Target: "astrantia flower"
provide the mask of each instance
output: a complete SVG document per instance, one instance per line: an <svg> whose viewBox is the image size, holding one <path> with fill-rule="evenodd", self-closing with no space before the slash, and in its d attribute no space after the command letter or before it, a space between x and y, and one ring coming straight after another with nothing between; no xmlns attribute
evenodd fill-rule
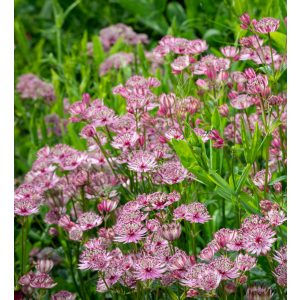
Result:
<svg viewBox="0 0 300 300"><path fill-rule="evenodd" d="M264 188L266 175L266 170L264 169L256 173L253 179L253 182L258 188L262 190ZM267 180L267 182L268 184L271 179L271 175L272 176L270 171L268 171Z"/></svg>
<svg viewBox="0 0 300 300"><path fill-rule="evenodd" d="M102 223L103 220L102 217L91 211L90 212L86 212L82 214L79 216L77 221L81 229L84 231L91 229L98 226Z"/></svg>
<svg viewBox="0 0 300 300"><path fill-rule="evenodd" d="M206 291L210 291L216 289L219 285L222 278L220 274L216 269L211 266L204 264L196 264L190 268L185 276L185 278L181 280L183 284L192 288L199 288Z"/></svg>
<svg viewBox="0 0 300 300"><path fill-rule="evenodd" d="M67 171L74 170L77 168L86 160L87 156L85 153L81 153L80 151L73 151L75 152L71 153L62 159L60 161L60 166L63 170Z"/></svg>
<svg viewBox="0 0 300 300"><path fill-rule="evenodd" d="M141 173L152 171L157 165L155 157L150 153L145 151L140 150L133 153L132 158L130 158L128 164L128 168L136 172Z"/></svg>
<svg viewBox="0 0 300 300"><path fill-rule="evenodd" d="M285 246L281 247L278 251L275 251L274 260L275 260L280 264L286 264L287 262L287 246Z"/></svg>
<svg viewBox="0 0 300 300"><path fill-rule="evenodd" d="M47 102L51 102L55 99L54 90L52 85L43 81L33 74L28 73L30 74L25 74L19 77L17 87L16 85L16 90L21 94L21 98L25 99L29 99L36 100L40 98L44 99L46 103Z"/></svg>
<svg viewBox="0 0 300 300"><path fill-rule="evenodd" d="M114 137L112 143L111 141L111 146L117 149L121 149L124 151L125 151L133 147L137 141L139 137L137 133L135 132L127 132L129 133L124 133L116 136Z"/></svg>
<svg viewBox="0 0 300 300"><path fill-rule="evenodd" d="M172 271L187 271L192 265L190 258L184 251L177 251L168 261L168 269Z"/></svg>
<svg viewBox="0 0 300 300"><path fill-rule="evenodd" d="M273 294L271 289L272 288L258 285L253 285L255 286L249 286L247 289L246 296L247 300L271 300Z"/></svg>
<svg viewBox="0 0 300 300"><path fill-rule="evenodd" d="M41 273L49 273L52 269L54 265L54 264L53 260L47 259L41 259L37 261L36 267L37 271Z"/></svg>
<svg viewBox="0 0 300 300"><path fill-rule="evenodd" d="M281 287L286 287L287 285L287 265L285 264L281 264L275 268L274 274L276 277L278 285L283 286Z"/></svg>
<svg viewBox="0 0 300 300"><path fill-rule="evenodd" d="M111 257L107 251L100 245L95 245L94 247L90 247L84 250L80 255L78 268L82 270L89 269L93 270L102 271L107 267L111 258Z"/></svg>
<svg viewBox="0 0 300 300"><path fill-rule="evenodd" d="M56 284L52 278L46 273L35 273L30 283L30 286L34 288L50 289L54 287Z"/></svg>
<svg viewBox="0 0 300 300"><path fill-rule="evenodd" d="M121 23L118 23L105 28L101 29L99 36L105 50L106 51L110 49L120 38L122 38L124 43L127 44L131 45L135 45L139 43L146 43L148 42L148 38L146 34L137 34L131 27Z"/></svg>
<svg viewBox="0 0 300 300"><path fill-rule="evenodd" d="M238 231L225 228L222 228L214 234L214 239L218 244L221 248L225 248L228 244L229 243L233 241L236 237L237 236L237 232Z"/></svg>
<svg viewBox="0 0 300 300"><path fill-rule="evenodd" d="M169 140L175 139L178 140L183 140L184 138L184 137L180 129L176 127L173 127L169 129L165 134L166 138Z"/></svg>
<svg viewBox="0 0 300 300"><path fill-rule="evenodd" d="M205 40L195 39L197 40L192 40L187 43L187 50L188 54L196 55L201 53L207 50L208 48L208 46Z"/></svg>
<svg viewBox="0 0 300 300"><path fill-rule="evenodd" d="M184 205L184 204L176 208L173 212L173 219L176 220L184 219L188 211L188 209L187 205Z"/></svg>
<svg viewBox="0 0 300 300"><path fill-rule="evenodd" d="M82 239L83 231L79 225L77 225L73 226L68 232L69 234L69 238L70 240L79 241Z"/></svg>
<svg viewBox="0 0 300 300"><path fill-rule="evenodd" d="M63 291L60 291L56 293L51 296L51 300L75 300L76 298L76 294L70 292L65 290L61 290Z"/></svg>
<svg viewBox="0 0 300 300"><path fill-rule="evenodd" d="M224 56L228 58L233 58L237 56L239 52L239 50L235 47L231 46L227 46L222 48L221 47L221 51Z"/></svg>
<svg viewBox="0 0 300 300"><path fill-rule="evenodd" d="M253 228L249 228L244 236L245 248L246 251L250 253L260 255L262 252L262 254L266 254L271 249L272 245L276 240L274 237L276 233L270 228L262 225L256 225L258 226L253 226Z"/></svg>
<svg viewBox="0 0 300 300"><path fill-rule="evenodd" d="M244 255L240 253L236 258L236 266L239 270L244 271L248 271L253 268L256 264L257 260L256 258L251 256L247 254Z"/></svg>
<svg viewBox="0 0 300 300"><path fill-rule="evenodd" d="M117 70L121 68L125 67L134 61L134 57L132 53L119 52L114 54L113 54L107 58L104 62L102 62L99 68L99 75L102 76L106 74L109 70L113 69Z"/></svg>
<svg viewBox="0 0 300 300"><path fill-rule="evenodd" d="M248 80L247 85L247 92L250 94L263 94L265 93L267 88L268 88L268 77L260 74L255 77Z"/></svg>
<svg viewBox="0 0 300 300"><path fill-rule="evenodd" d="M159 106L158 115L163 115L170 116L174 113L173 109L175 104L176 96L174 93L166 94L164 93L159 96L159 101L160 105Z"/></svg>
<svg viewBox="0 0 300 300"><path fill-rule="evenodd" d="M280 20L268 17L260 20L261 21L252 20L252 24L253 24L256 31L262 34L267 34L271 32L277 31L278 27L279 29Z"/></svg>
<svg viewBox="0 0 300 300"><path fill-rule="evenodd" d="M253 105L252 98L251 96L244 94L240 94L235 97L231 99L230 98L230 102L231 106L237 109L245 109Z"/></svg>
<svg viewBox="0 0 300 300"><path fill-rule="evenodd" d="M190 65L190 57L187 55L183 56L180 56L175 59L171 65L173 73L177 74L184 70L185 69Z"/></svg>
<svg viewBox="0 0 300 300"><path fill-rule="evenodd" d="M239 271L235 265L229 258L224 256L222 256L215 258L210 264L210 266L214 267L220 274L221 275L223 280L236 278L240 276Z"/></svg>
<svg viewBox="0 0 300 300"><path fill-rule="evenodd" d="M134 273L136 278L143 281L156 279L162 277L162 274L166 271L166 267L164 263L161 262L161 260L155 257L150 256L146 256L138 259L137 261L134 265Z"/></svg>
<svg viewBox="0 0 300 300"><path fill-rule="evenodd" d="M215 251L213 247L205 247L207 248L202 249L199 255L199 258L202 260L206 260L208 261L212 259L215 253Z"/></svg>
<svg viewBox="0 0 300 300"><path fill-rule="evenodd" d="M27 216L38 213L39 211L39 203L38 203L32 199L24 200L20 199L22 200L15 200L14 205L14 213L17 215L23 216Z"/></svg>
<svg viewBox="0 0 300 300"><path fill-rule="evenodd" d="M161 236L167 240L172 241L178 239L181 233L181 226L179 223L173 222L174 223L167 224L163 224L161 227L160 232Z"/></svg>
<svg viewBox="0 0 300 300"><path fill-rule="evenodd" d="M197 202L195 202L186 206L187 212L185 215L184 219L192 223L204 223L210 220L211 218L205 205L201 203Z"/></svg>
<svg viewBox="0 0 300 300"><path fill-rule="evenodd" d="M117 207L118 203L118 201L114 200L105 199L100 202L102 203L99 203L97 207L99 212L105 212L107 213L112 211Z"/></svg>
<svg viewBox="0 0 300 300"><path fill-rule="evenodd" d="M144 237L147 231L147 229L143 227L141 223L129 223L127 224L121 224L116 226L114 232L115 230L115 241L125 243L136 243Z"/></svg>
<svg viewBox="0 0 300 300"><path fill-rule="evenodd" d="M182 181L186 178L188 172L187 171L181 164L180 162L176 161L168 161L161 165L157 171L157 174L163 183L170 184L174 184L178 183Z"/></svg>
<svg viewBox="0 0 300 300"><path fill-rule="evenodd" d="M271 209L267 214L266 218L270 223L273 226L278 226L284 223L286 220L287 219L284 212L276 209Z"/></svg>

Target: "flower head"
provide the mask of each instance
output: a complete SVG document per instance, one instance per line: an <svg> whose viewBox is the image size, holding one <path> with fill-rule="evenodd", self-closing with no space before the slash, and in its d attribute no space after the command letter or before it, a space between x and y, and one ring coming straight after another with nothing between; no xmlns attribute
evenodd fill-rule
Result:
<svg viewBox="0 0 300 300"><path fill-rule="evenodd" d="M263 34L267 34L271 32L277 31L278 27L279 29L280 20L268 17L260 20L261 21L252 20L252 24L254 25L255 30L259 33Z"/></svg>
<svg viewBox="0 0 300 300"><path fill-rule="evenodd" d="M143 281L156 279L162 277L162 274L166 271L166 267L164 263L159 260L158 258L150 256L144 256L146 257L142 257L139 259L137 261L134 265L134 273L136 278Z"/></svg>

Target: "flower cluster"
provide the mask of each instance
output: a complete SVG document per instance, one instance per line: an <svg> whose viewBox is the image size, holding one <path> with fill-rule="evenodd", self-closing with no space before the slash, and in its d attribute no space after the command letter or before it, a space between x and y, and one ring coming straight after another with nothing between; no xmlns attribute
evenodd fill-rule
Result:
<svg viewBox="0 0 300 300"><path fill-rule="evenodd" d="M33 100L42 99L47 103L53 102L55 99L54 91L53 86L49 83L47 83L38 78L36 75L29 73L30 74L25 74L19 77L16 89L19 92L22 99L31 99Z"/></svg>
<svg viewBox="0 0 300 300"><path fill-rule="evenodd" d="M115 294L136 294L139 299L141 289L150 294L156 289L156 297L163 297L164 292L172 293L175 286L179 297L221 298L245 289L247 299L270 299L274 290L252 281L252 272L257 276L266 273L262 265L265 261L271 264L272 274L263 275L269 284L277 284L280 294L287 285L287 253L284 234L286 217L284 174L286 167L286 93L276 81L285 65L285 55L264 44L270 33L278 29L279 21L268 17L256 22L245 13L241 18L241 27L251 33L240 40L240 46L220 47L220 56L210 53L206 41L164 36L148 56L156 64L169 63L170 72L165 70L168 79L151 76L133 75L111 89L111 93L103 99L94 98L88 93L83 94L81 100L65 105L69 119L79 131L79 136L86 145L85 151L63 143L41 148L31 169L15 192L14 213L25 233L31 215L41 214L46 225L43 236L48 233L59 250L65 252L66 261L39 252L31 253L30 268L22 265L22 273L19 282L23 293L30 297L40 289L50 289L57 284L49 274L52 269L64 264L70 268L74 287L81 298L88 299L84 287L78 287L77 279L94 280L94 291L108 294L113 298ZM121 37L126 44L147 43L147 37L136 33L126 25L118 24L101 30L100 38L106 52ZM110 56L100 66L100 77L133 62L139 63L131 53L119 52ZM17 88L24 98L46 98L45 86L35 88L36 78L25 74ZM46 119L47 124L52 124L54 133L60 135L65 122L56 115L49 115ZM52 299L76 299L73 292L62 290L51 295ZM122 113L112 108L111 101L125 107Z"/></svg>

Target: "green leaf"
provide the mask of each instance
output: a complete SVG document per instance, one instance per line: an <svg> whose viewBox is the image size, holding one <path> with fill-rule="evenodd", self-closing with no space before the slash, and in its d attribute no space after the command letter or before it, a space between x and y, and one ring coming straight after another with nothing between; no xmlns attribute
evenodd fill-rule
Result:
<svg viewBox="0 0 300 300"><path fill-rule="evenodd" d="M215 29L208 29L203 36L203 39L208 40L206 39L210 39L212 37L221 35L221 32L219 30Z"/></svg>
<svg viewBox="0 0 300 300"><path fill-rule="evenodd" d="M167 9L167 16L170 22L172 22L175 17L175 19L177 24L179 24L183 23L186 19L186 15L184 9L179 2L172 2L168 4Z"/></svg>
<svg viewBox="0 0 300 300"><path fill-rule="evenodd" d="M286 49L287 42L287 38L286 34L279 32L271 32L270 34L272 42L273 41L280 51L285 51Z"/></svg>
<svg viewBox="0 0 300 300"><path fill-rule="evenodd" d="M243 186L243 185L247 178L251 168L251 164L247 164L243 171L243 172L237 183L236 192L235 190L236 194L238 194Z"/></svg>
<svg viewBox="0 0 300 300"><path fill-rule="evenodd" d="M239 199L241 203L245 210L252 214L254 213L255 214L259 213L259 210L257 206L254 201L253 197L252 197L246 193L245 192L241 192L239 196Z"/></svg>

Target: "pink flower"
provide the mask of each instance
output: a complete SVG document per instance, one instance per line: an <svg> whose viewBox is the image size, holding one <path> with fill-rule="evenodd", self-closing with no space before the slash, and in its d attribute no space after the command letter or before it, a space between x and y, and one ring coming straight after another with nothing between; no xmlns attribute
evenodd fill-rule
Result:
<svg viewBox="0 0 300 300"><path fill-rule="evenodd" d="M187 212L184 218L188 221L192 223L200 223L202 224L210 220L211 218L205 205L201 203L195 202L190 204L189 204L186 206Z"/></svg>
<svg viewBox="0 0 300 300"><path fill-rule="evenodd" d="M176 161L168 161L161 165L157 171L157 174L162 182L170 185L178 183L184 180L187 176L187 170L182 166L180 162Z"/></svg>
<svg viewBox="0 0 300 300"><path fill-rule="evenodd" d="M102 62L99 68L99 74L100 76L104 76L106 74L112 69L118 70L119 69L125 67L130 64L134 61L134 55L131 53L120 52L113 54L107 58L104 62Z"/></svg>
<svg viewBox="0 0 300 300"><path fill-rule="evenodd" d="M164 263L162 261L157 258L150 256L144 256L146 257L142 257L139 259L137 261L134 265L134 273L136 278L143 281L156 279L162 277L162 274L166 271L166 267Z"/></svg>
<svg viewBox="0 0 300 300"><path fill-rule="evenodd" d="M237 56L239 52L239 50L235 47L231 46L227 46L222 48L221 47L221 51L224 56L228 58L233 58Z"/></svg>
<svg viewBox="0 0 300 300"><path fill-rule="evenodd" d="M143 227L141 223L127 223L129 224L124 224L116 225L114 230L115 232L115 241L123 243L136 243L140 240L143 239L147 231L147 229Z"/></svg>
<svg viewBox="0 0 300 300"><path fill-rule="evenodd" d="M236 258L236 266L239 270L244 271L248 271L255 267L257 260L256 258L251 256L247 254L244 255L240 253Z"/></svg>
<svg viewBox="0 0 300 300"><path fill-rule="evenodd" d="M275 260L280 264L286 264L287 262L287 246L285 246L281 247L278 251L275 251L274 260Z"/></svg>
<svg viewBox="0 0 300 300"><path fill-rule="evenodd" d="M36 76L36 75L30 73L22 75L18 78L18 82L16 88L17 91L21 94L21 98L24 99L30 99L35 100L40 99L44 99L45 102L49 103L54 101L55 99L54 90L52 85L43 81Z"/></svg>
<svg viewBox="0 0 300 300"><path fill-rule="evenodd" d="M93 137L97 135L95 127L91 125L86 125L81 131L80 135L84 138L89 138Z"/></svg>
<svg viewBox="0 0 300 300"><path fill-rule="evenodd" d="M30 286L34 288L38 288L49 289L53 288L56 284L50 276L46 273L35 273L30 283Z"/></svg>
<svg viewBox="0 0 300 300"><path fill-rule="evenodd" d="M82 270L89 269L93 270L102 271L107 267L112 257L111 256L104 248L101 244L102 243L98 243L96 239L91 243L89 243L85 245L85 249L80 255L78 268Z"/></svg>
<svg viewBox="0 0 300 300"><path fill-rule="evenodd" d="M103 219L102 217L91 211L90 212L86 212L82 214L79 216L77 221L81 229L84 231L91 229L98 226L102 223Z"/></svg>
<svg viewBox="0 0 300 300"><path fill-rule="evenodd" d="M264 75L259 74L254 78L249 79L247 83L247 92L250 94L264 94L266 91L268 87L268 77Z"/></svg>
<svg viewBox="0 0 300 300"><path fill-rule="evenodd" d="M222 228L214 234L214 239L218 244L221 248L224 248L237 237L237 232L238 231L225 228Z"/></svg>
<svg viewBox="0 0 300 300"><path fill-rule="evenodd" d="M188 54L196 55L201 53L207 50L208 49L208 45L207 45L206 41L198 39L190 41L189 41L187 45L187 50Z"/></svg>
<svg viewBox="0 0 300 300"><path fill-rule="evenodd" d="M37 271L41 273L49 273L52 269L54 265L54 264L53 260L47 259L41 259L37 261L36 267Z"/></svg>
<svg viewBox="0 0 300 300"><path fill-rule="evenodd" d="M34 185L25 183L21 185L17 188L15 192L14 207L14 213L18 215L25 216L27 216L33 214L38 213L39 209L39 205L40 206L43 199L42 195L42 191L40 190L35 186Z"/></svg>
<svg viewBox="0 0 300 300"><path fill-rule="evenodd" d="M165 137L169 140L175 139L178 140L183 140L184 138L184 137L181 131L178 127L172 127L165 133Z"/></svg>
<svg viewBox="0 0 300 300"><path fill-rule="evenodd" d="M23 216L27 216L38 213L39 211L39 204L35 201L32 199L24 200L22 199L18 200L20 199L14 201L14 213L17 215Z"/></svg>
<svg viewBox="0 0 300 300"><path fill-rule="evenodd" d="M221 116L226 117L227 117L229 113L229 109L227 104L222 104L224 105L220 105L218 108L218 110Z"/></svg>
<svg viewBox="0 0 300 300"><path fill-rule="evenodd" d="M185 218L188 211L188 209L187 205L184 205L184 204L176 208L173 212L173 219L176 220L184 219Z"/></svg>
<svg viewBox="0 0 300 300"><path fill-rule="evenodd" d="M267 287L258 285L256 284L257 285L249 286L247 289L246 296L247 300L255 300L260 299L271 300L273 294L272 291L271 287Z"/></svg>
<svg viewBox="0 0 300 300"><path fill-rule="evenodd" d="M160 233L162 237L169 241L171 241L175 240L179 238L181 234L181 226L179 223L173 222L174 223L167 224L163 224L160 229Z"/></svg>
<svg viewBox="0 0 300 300"><path fill-rule="evenodd" d="M111 141L111 146L117 149L121 149L124 151L129 150L127 149L133 148L137 141L139 137L137 133L135 132L128 132L116 136L114 137L112 143Z"/></svg>
<svg viewBox="0 0 300 300"><path fill-rule="evenodd" d="M101 201L102 202L97 205L97 207L99 212L104 212L108 213L112 211L117 207L118 203L118 201L106 199L105 199Z"/></svg>
<svg viewBox="0 0 300 300"><path fill-rule="evenodd" d="M221 256L216 258L209 264L218 271L222 277L222 280L231 279L232 279L236 278L240 276L239 271L235 265L229 258L224 256Z"/></svg>
<svg viewBox="0 0 300 300"><path fill-rule="evenodd" d="M278 226L283 224L287 219L284 212L276 209L270 209L272 210L268 211L266 218L270 223L273 226Z"/></svg>
<svg viewBox="0 0 300 300"><path fill-rule="evenodd" d="M287 265L285 264L279 264L275 269L274 274L276 278L278 285L283 286L281 287L286 287L287 285Z"/></svg>
<svg viewBox="0 0 300 300"><path fill-rule="evenodd" d="M60 291L56 293L51 296L51 300L74 300L76 299L76 295L75 294L65 290L61 290L63 291Z"/></svg>
<svg viewBox="0 0 300 300"><path fill-rule="evenodd" d="M251 20L249 15L248 13L244 13L244 14L240 16L241 26L242 29L248 29L249 25L251 24Z"/></svg>
<svg viewBox="0 0 300 300"><path fill-rule="evenodd" d="M260 189L263 190L264 188L265 183L266 171L265 169L262 170L256 173L253 179L253 183ZM267 182L268 184L271 179L271 175L272 177L270 170L268 173L267 180Z"/></svg>
<svg viewBox="0 0 300 300"><path fill-rule="evenodd" d="M170 116L174 113L173 108L175 104L176 96L174 93L166 94L164 93L159 96L159 101L160 105L159 106L158 115L163 115Z"/></svg>
<svg viewBox="0 0 300 300"><path fill-rule="evenodd" d="M177 74L184 70L185 69L190 65L190 57L187 55L183 56L180 56L175 59L171 65L173 73Z"/></svg>
<svg viewBox="0 0 300 300"><path fill-rule="evenodd" d="M216 269L209 265L203 264L196 264L190 268L185 276L185 278L181 280L182 283L187 286L193 288L199 288L206 291L210 291L215 289L219 286L221 279L222 278L220 274Z"/></svg>
<svg viewBox="0 0 300 300"><path fill-rule="evenodd" d="M262 254L266 254L271 249L272 245L276 240L276 238L274 238L275 232L270 229L270 228L263 225L257 224L259 225L253 226L254 227L248 229L244 235L245 249L247 252L258 255Z"/></svg>
<svg viewBox="0 0 300 300"><path fill-rule="evenodd" d="M128 168L136 172L141 173L145 173L153 170L157 165L155 158L151 153L144 151L140 150L134 152L132 158L130 158L128 164Z"/></svg>
<svg viewBox="0 0 300 300"><path fill-rule="evenodd" d="M213 247L209 247L209 246L201 250L200 255L199 253L199 258L202 260L210 261L213 257L215 253L215 251Z"/></svg>
<svg viewBox="0 0 300 300"><path fill-rule="evenodd" d="M197 290L193 289L189 289L186 293L186 297L188 298L192 298L198 296L199 294L199 292Z"/></svg>
<svg viewBox="0 0 300 300"><path fill-rule="evenodd" d="M79 241L82 239L83 232L79 225L75 225L68 231L69 235L69 238L70 240Z"/></svg>
<svg viewBox="0 0 300 300"><path fill-rule="evenodd" d="M261 21L252 20L252 24L253 24L256 31L262 34L267 34L271 32L277 31L277 28L278 30L280 24L280 20L268 17L260 20Z"/></svg>
<svg viewBox="0 0 300 300"><path fill-rule="evenodd" d="M253 105L252 98L252 97L246 94L241 94L231 99L230 98L230 102L231 106L237 109L245 109Z"/></svg>

